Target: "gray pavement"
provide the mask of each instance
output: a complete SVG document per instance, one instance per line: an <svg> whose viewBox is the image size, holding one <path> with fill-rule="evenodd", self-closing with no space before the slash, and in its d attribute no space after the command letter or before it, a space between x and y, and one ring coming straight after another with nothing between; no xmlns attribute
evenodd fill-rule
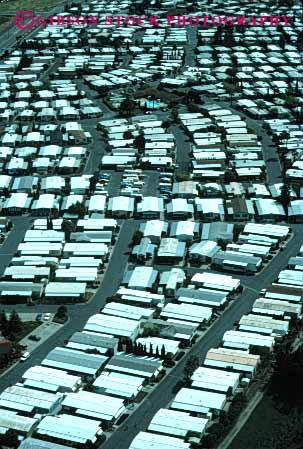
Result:
<svg viewBox="0 0 303 449"><path fill-rule="evenodd" d="M3 244L0 248L0 275L2 275L5 268L7 267L15 253L19 244L23 241L24 236L27 230L30 228L31 224L34 220L34 218L29 216L21 216L19 217L10 217L13 224L13 229L9 233Z"/></svg>
<svg viewBox="0 0 303 449"><path fill-rule="evenodd" d="M191 148L190 147L190 143L188 138L180 128L179 126L175 124L171 126L172 133L174 134L176 141L176 162L179 166L175 173L190 173L191 162L190 153Z"/></svg>

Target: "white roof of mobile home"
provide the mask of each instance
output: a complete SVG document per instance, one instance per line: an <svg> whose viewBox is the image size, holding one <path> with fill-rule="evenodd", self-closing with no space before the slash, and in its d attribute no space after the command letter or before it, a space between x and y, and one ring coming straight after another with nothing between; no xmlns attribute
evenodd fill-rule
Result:
<svg viewBox="0 0 303 449"><path fill-rule="evenodd" d="M62 251L62 243L37 242L27 242L25 243L20 243L17 250L21 255L56 255L60 255Z"/></svg>
<svg viewBox="0 0 303 449"><path fill-rule="evenodd" d="M170 435L178 437L185 437L189 434L195 433L196 434L202 435L205 429L209 419L194 417L188 413L167 409L160 409L154 416L148 428L149 431L158 433Z"/></svg>
<svg viewBox="0 0 303 449"><path fill-rule="evenodd" d="M38 421L38 418L34 418L26 416L19 415L12 411L5 410L0 408L0 422L1 434L5 428L5 433L8 429L12 429L26 434L30 433Z"/></svg>
<svg viewBox="0 0 303 449"><path fill-rule="evenodd" d="M41 278L45 278L48 279L50 274L50 268L48 267L26 266L23 265L19 266L10 266L6 268L3 274L4 277L11 277L11 279L15 279L32 280L38 278L43 279Z"/></svg>
<svg viewBox="0 0 303 449"><path fill-rule="evenodd" d="M104 307L101 312L108 315L136 320L140 320L145 317L146 319L151 318L156 309L144 308L125 304L118 302L108 302Z"/></svg>
<svg viewBox="0 0 303 449"><path fill-rule="evenodd" d="M29 230L25 232L24 242L63 242L65 237L64 236L64 232L60 232L55 230Z"/></svg>
<svg viewBox="0 0 303 449"><path fill-rule="evenodd" d="M247 223L244 228L244 233L258 234L276 237L282 238L287 236L289 232L289 227L287 226L279 225L267 224Z"/></svg>
<svg viewBox="0 0 303 449"><path fill-rule="evenodd" d="M126 398L131 398L136 397L139 392L143 388L144 378L120 373L104 371L99 377L97 377L93 384L97 391L103 393L107 395L111 395Z"/></svg>
<svg viewBox="0 0 303 449"><path fill-rule="evenodd" d="M177 394L170 406L171 408L180 410L184 411L188 411L205 414L212 410L222 410L226 402L226 395L224 394L216 393L194 389L188 388L182 388Z"/></svg>
<svg viewBox="0 0 303 449"><path fill-rule="evenodd" d="M103 431L102 430L100 421L75 416L68 414L62 414L55 416L45 416L39 424L37 430L38 434L45 435L60 440L70 441L76 443L83 444L95 442L98 436L102 435Z"/></svg>
<svg viewBox="0 0 303 449"><path fill-rule="evenodd" d="M224 347L236 348L243 349L248 349L252 346L257 346L266 347L272 349L274 345L275 341L274 337L270 336L264 336L259 333L235 331L226 331L223 337Z"/></svg>
<svg viewBox="0 0 303 449"><path fill-rule="evenodd" d="M182 441L182 439L152 433L140 431L134 439L128 449L186 449L190 449L190 443L186 443Z"/></svg>
<svg viewBox="0 0 303 449"><path fill-rule="evenodd" d="M77 226L78 228L82 228L85 230L103 230L104 228L115 229L117 226L117 220L109 218L87 218L85 219L81 219L77 221Z"/></svg>
<svg viewBox="0 0 303 449"><path fill-rule="evenodd" d="M118 336L123 336L131 338L135 334L137 333L140 323L140 321L107 315L102 313L91 316L84 327L84 331L85 330Z"/></svg>
<svg viewBox="0 0 303 449"><path fill-rule="evenodd" d="M51 282L46 286L45 291L45 296L48 297L73 297L77 296L84 295L86 290L86 283L76 282Z"/></svg>
<svg viewBox="0 0 303 449"><path fill-rule="evenodd" d="M106 196L102 195L92 195L88 203L88 211L104 211L106 206L106 200L107 200Z"/></svg>
<svg viewBox="0 0 303 449"><path fill-rule="evenodd" d="M161 317L164 318L175 319L183 321L188 321L190 325L190 323L200 324L210 319L212 315L212 309L208 307L184 303L178 304L168 303L164 308L161 313Z"/></svg>
<svg viewBox="0 0 303 449"><path fill-rule="evenodd" d="M1 393L0 398L0 407L4 407L21 412L26 412L31 413L37 409L42 409L48 412L52 412L59 404L61 402L62 396L61 394L55 394L48 392L40 391L22 386L14 385L7 388Z"/></svg>
<svg viewBox="0 0 303 449"><path fill-rule="evenodd" d="M196 273L192 278L191 282L194 284L200 285L204 287L213 288L218 290L219 289L225 291L232 291L236 289L240 286L240 280L234 278L230 276L212 273L205 272L203 273Z"/></svg>
<svg viewBox="0 0 303 449"><path fill-rule="evenodd" d="M62 403L63 407L70 407L75 409L75 414L84 415L93 418L109 421L116 419L126 410L123 399L117 398L110 396L94 393L82 390L78 391L80 392L74 393L67 393Z"/></svg>
<svg viewBox="0 0 303 449"><path fill-rule="evenodd" d="M103 243L66 243L64 246L63 251L64 255L66 255L70 254L76 256L100 256L100 257L104 256L108 253L109 249L107 245Z"/></svg>
<svg viewBox="0 0 303 449"><path fill-rule="evenodd" d="M79 387L82 383L81 377L72 375L65 371L37 365L28 369L23 375L24 385L27 386L31 386L39 389L51 391L55 392L62 388L65 390L73 390Z"/></svg>
<svg viewBox="0 0 303 449"><path fill-rule="evenodd" d="M222 370L218 369L214 369L205 367L198 367L195 371L191 377L192 383L192 387L204 390L212 390L225 393L231 388L233 392L239 383L240 374L236 373Z"/></svg>

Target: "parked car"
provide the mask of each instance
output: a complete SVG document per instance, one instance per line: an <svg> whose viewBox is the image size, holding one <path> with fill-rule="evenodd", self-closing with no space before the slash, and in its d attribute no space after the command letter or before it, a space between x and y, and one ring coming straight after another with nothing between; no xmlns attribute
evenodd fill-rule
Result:
<svg viewBox="0 0 303 449"><path fill-rule="evenodd" d="M27 350L26 352L23 353L20 359L20 362L23 362L29 358L30 354Z"/></svg>
<svg viewBox="0 0 303 449"><path fill-rule="evenodd" d="M33 341L38 341L42 338L35 335L31 335L27 338Z"/></svg>

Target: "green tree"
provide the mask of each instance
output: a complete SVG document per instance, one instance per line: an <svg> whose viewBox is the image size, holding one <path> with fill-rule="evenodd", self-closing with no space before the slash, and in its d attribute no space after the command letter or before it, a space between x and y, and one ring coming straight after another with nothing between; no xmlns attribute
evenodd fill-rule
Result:
<svg viewBox="0 0 303 449"><path fill-rule="evenodd" d="M171 110L170 119L173 123L176 123L178 119L178 110L175 108L174 108Z"/></svg>
<svg viewBox="0 0 303 449"><path fill-rule="evenodd" d="M124 139L128 140L133 138L132 132L129 130L128 130L124 132L123 135L123 139Z"/></svg>
<svg viewBox="0 0 303 449"><path fill-rule="evenodd" d="M133 143L135 148L136 148L140 151L144 151L146 143L146 140L143 134L141 134L135 138Z"/></svg>
<svg viewBox="0 0 303 449"><path fill-rule="evenodd" d="M8 326L8 322L6 314L4 310L3 309L0 315L0 330L3 336L6 336L7 334Z"/></svg>
<svg viewBox="0 0 303 449"><path fill-rule="evenodd" d="M18 439L18 433L16 430L12 429L8 429L8 430L5 434L1 434L0 437L0 444L6 447L15 448L16 448L19 446L20 442Z"/></svg>
<svg viewBox="0 0 303 449"><path fill-rule="evenodd" d="M218 244L222 249L223 250L225 251L227 246L227 241L224 240L220 238L217 242Z"/></svg>
<svg viewBox="0 0 303 449"><path fill-rule="evenodd" d="M130 116L135 109L136 107L136 102L128 97L126 97L121 103L119 109L119 113L123 116Z"/></svg>
<svg viewBox="0 0 303 449"><path fill-rule="evenodd" d="M285 183L284 183L281 188L280 194L278 200L283 207L285 211L286 217L288 217L288 208L290 204L291 200L291 192L289 184Z"/></svg>
<svg viewBox="0 0 303 449"><path fill-rule="evenodd" d="M49 216L47 216L47 230L53 230L53 225L52 218Z"/></svg>
<svg viewBox="0 0 303 449"><path fill-rule="evenodd" d="M224 87L227 93L229 94L230 98L230 105L232 105L235 93L240 91L241 89L237 86L234 84L226 82L224 82Z"/></svg>
<svg viewBox="0 0 303 449"><path fill-rule="evenodd" d="M83 217L84 216L86 212L86 208L84 204L78 201L76 203L71 205L68 210L70 213L80 215L78 216Z"/></svg>
<svg viewBox="0 0 303 449"><path fill-rule="evenodd" d="M133 344L131 340L127 340L126 343L126 353L132 353L133 351Z"/></svg>
<svg viewBox="0 0 303 449"><path fill-rule="evenodd" d="M66 318L67 316L68 311L66 306L63 305L58 307L56 312L56 316L61 319Z"/></svg>
<svg viewBox="0 0 303 449"><path fill-rule="evenodd" d="M124 349L123 346L121 339L119 339L118 344L117 351L119 352L123 352Z"/></svg>
<svg viewBox="0 0 303 449"><path fill-rule="evenodd" d="M90 177L89 182L89 189L90 193L94 192L95 191L98 179L97 175L95 173L94 175Z"/></svg>
<svg viewBox="0 0 303 449"><path fill-rule="evenodd" d="M200 366L199 362L199 358L196 356L191 356L186 363L185 367L184 368L184 375L187 381L188 380L189 380L193 374L196 369Z"/></svg>
<svg viewBox="0 0 303 449"><path fill-rule="evenodd" d="M283 146L287 146L287 143L290 137L290 135L287 131L283 131L279 136L279 141Z"/></svg>
<svg viewBox="0 0 303 449"><path fill-rule="evenodd" d="M143 236L143 235L142 231L138 230L136 231L135 232L133 236L132 243L134 245L138 245L140 243L141 239Z"/></svg>
<svg viewBox="0 0 303 449"><path fill-rule="evenodd" d="M14 334L20 332L22 329L22 323L20 318L18 314L14 309L9 316L8 327L10 335L12 333Z"/></svg>
<svg viewBox="0 0 303 449"><path fill-rule="evenodd" d="M65 236L65 241L68 242L70 241L70 236L73 231L74 231L74 227L73 223L69 220L63 219L61 226L61 230L64 232Z"/></svg>
<svg viewBox="0 0 303 449"><path fill-rule="evenodd" d="M203 437L202 444L203 444L203 448L207 449L211 449L211 448L215 447L217 440L216 436L214 434L208 433Z"/></svg>

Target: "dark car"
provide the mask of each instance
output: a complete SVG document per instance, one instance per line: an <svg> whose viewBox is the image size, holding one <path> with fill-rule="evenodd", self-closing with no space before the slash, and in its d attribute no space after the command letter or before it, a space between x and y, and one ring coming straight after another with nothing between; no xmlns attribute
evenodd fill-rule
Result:
<svg viewBox="0 0 303 449"><path fill-rule="evenodd" d="M31 335L27 338L33 341L39 341L41 338L35 335Z"/></svg>
<svg viewBox="0 0 303 449"><path fill-rule="evenodd" d="M37 313L36 320L37 321L42 321L42 315L40 312L38 315Z"/></svg>

